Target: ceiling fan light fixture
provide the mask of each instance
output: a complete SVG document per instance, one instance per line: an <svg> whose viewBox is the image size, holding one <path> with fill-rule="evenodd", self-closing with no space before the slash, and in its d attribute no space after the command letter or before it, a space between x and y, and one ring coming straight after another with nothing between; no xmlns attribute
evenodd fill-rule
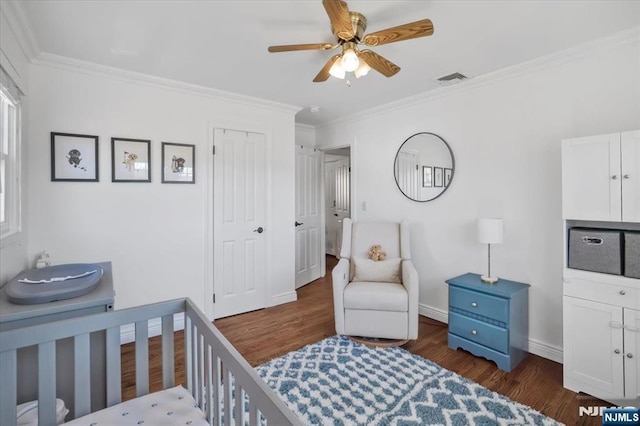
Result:
<svg viewBox="0 0 640 426"><path fill-rule="evenodd" d="M344 52L342 56L341 63L343 69L348 72L353 72L358 68L359 64L359 60L357 55L353 49L349 49Z"/></svg>
<svg viewBox="0 0 640 426"><path fill-rule="evenodd" d="M360 62L358 56L356 52L356 45L352 42L344 43L342 56L341 61L342 68L347 72L351 72L355 71L358 67Z"/></svg>
<svg viewBox="0 0 640 426"><path fill-rule="evenodd" d="M360 65L359 65L354 72L356 78L359 78L368 74L368 73L371 69L369 65L363 60L360 60Z"/></svg>
<svg viewBox="0 0 640 426"><path fill-rule="evenodd" d="M334 77L341 79L344 79L346 74L345 69L341 66L340 61L336 61L331 67L328 73Z"/></svg>

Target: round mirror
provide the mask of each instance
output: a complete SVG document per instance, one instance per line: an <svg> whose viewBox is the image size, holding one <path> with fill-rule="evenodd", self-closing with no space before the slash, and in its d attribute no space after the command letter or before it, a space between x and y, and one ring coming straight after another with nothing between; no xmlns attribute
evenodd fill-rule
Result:
<svg viewBox="0 0 640 426"><path fill-rule="evenodd" d="M409 137L400 147L395 157L394 172L396 182L398 187L405 196L415 201L423 202L434 200L445 192L450 185L454 175L455 165L453 153L445 140L432 133L422 132Z"/></svg>

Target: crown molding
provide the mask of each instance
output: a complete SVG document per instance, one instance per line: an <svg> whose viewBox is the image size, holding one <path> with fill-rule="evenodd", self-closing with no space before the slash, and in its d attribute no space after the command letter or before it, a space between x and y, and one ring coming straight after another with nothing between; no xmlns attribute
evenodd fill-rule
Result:
<svg viewBox="0 0 640 426"><path fill-rule="evenodd" d="M22 4L16 0L2 0L2 6L1 11L6 17L8 23L16 37L23 52L28 59L30 61L40 53L40 49L29 19Z"/></svg>
<svg viewBox="0 0 640 426"><path fill-rule="evenodd" d="M190 95L204 97L249 106L264 108L273 111L294 114L303 109L301 107L215 89L208 87L122 69L76 59L43 52L32 60L32 64L41 66L54 68L96 76L116 79L122 81L168 90Z"/></svg>
<svg viewBox="0 0 640 426"><path fill-rule="evenodd" d="M543 69L559 65L603 50L640 42L640 25L626 30L570 48L548 55L468 79L463 82L453 86L440 87L395 101L332 120L315 127L318 129L338 124L359 121L390 112L407 108L426 102L431 101L467 91L494 84L536 72Z"/></svg>
<svg viewBox="0 0 640 426"><path fill-rule="evenodd" d="M298 131L310 133L315 133L315 128L313 125L302 123L296 123L295 126Z"/></svg>

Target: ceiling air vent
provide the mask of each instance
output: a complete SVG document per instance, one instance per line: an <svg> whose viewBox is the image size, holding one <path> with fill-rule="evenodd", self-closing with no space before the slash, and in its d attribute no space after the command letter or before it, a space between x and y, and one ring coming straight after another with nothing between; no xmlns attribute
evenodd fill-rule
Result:
<svg viewBox="0 0 640 426"><path fill-rule="evenodd" d="M445 86L456 84L466 79L467 79L467 77L460 73L456 72L439 78L437 80L440 85Z"/></svg>

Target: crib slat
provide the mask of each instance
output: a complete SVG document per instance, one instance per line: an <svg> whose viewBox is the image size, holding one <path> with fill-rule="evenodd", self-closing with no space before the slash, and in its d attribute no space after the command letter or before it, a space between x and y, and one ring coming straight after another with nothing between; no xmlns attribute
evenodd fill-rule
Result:
<svg viewBox="0 0 640 426"><path fill-rule="evenodd" d="M192 380L192 371L193 367L192 362L192 357L189 356L189 350L191 349L192 329L192 322L190 318L186 316L185 320L184 337L185 366L185 376L187 383L187 388L192 395L194 395L194 388Z"/></svg>
<svg viewBox="0 0 640 426"><path fill-rule="evenodd" d="M163 388L167 389L175 386L175 378L174 339L173 315L162 316L162 352Z"/></svg>
<svg viewBox="0 0 640 426"><path fill-rule="evenodd" d="M149 374L148 361L149 357L148 348L148 321L140 321L135 323L135 355L136 395L139 397L149 393Z"/></svg>
<svg viewBox="0 0 640 426"><path fill-rule="evenodd" d="M56 341L50 341L38 344L38 424L41 426L55 426L56 420Z"/></svg>
<svg viewBox="0 0 640 426"><path fill-rule="evenodd" d="M75 418L91 413L90 403L91 399L90 366L90 334L82 334L74 337L74 414Z"/></svg>
<svg viewBox="0 0 640 426"><path fill-rule="evenodd" d="M2 398L0 398L0 425L16 426L16 422L17 389L17 350L9 350L0 353L0 383L2 387Z"/></svg>
<svg viewBox="0 0 640 426"><path fill-rule="evenodd" d="M224 409L224 426L230 426L231 424L232 417L231 402L232 398L231 373L223 363L222 370L223 375Z"/></svg>
<svg viewBox="0 0 640 426"><path fill-rule="evenodd" d="M106 407L110 407L121 402L121 361L120 338L120 326L109 328L106 331L106 388Z"/></svg>
<svg viewBox="0 0 640 426"><path fill-rule="evenodd" d="M198 365L198 381L199 385L198 389L200 392L198 402L199 400L199 406L201 409L205 407L205 398L206 374L204 365L205 359L205 349L204 336L200 333L198 333L198 356L199 360Z"/></svg>
<svg viewBox="0 0 640 426"><path fill-rule="evenodd" d="M221 366L219 357L213 353L214 358L212 364L213 396L214 400L214 404L213 408L214 412L214 425L221 426L222 402L220 398L221 394Z"/></svg>
<svg viewBox="0 0 640 426"><path fill-rule="evenodd" d="M195 400L198 401L198 396L201 392L199 383L197 379L198 361L198 355L197 346L198 338L197 329L196 325L192 323L191 326L191 348L190 346L192 369L191 368L192 378L192 383L193 385L192 394Z"/></svg>
<svg viewBox="0 0 640 426"><path fill-rule="evenodd" d="M250 397L249 402L249 417L250 415L249 425L252 426L258 425L258 409L255 403L255 399Z"/></svg>
<svg viewBox="0 0 640 426"><path fill-rule="evenodd" d="M242 407L243 395L243 391L238 382L239 381L235 381L235 395L234 408L234 412L235 426L239 426L243 425L243 412Z"/></svg>
<svg viewBox="0 0 640 426"><path fill-rule="evenodd" d="M214 408L213 404L214 402L212 391L213 393L212 384L212 373L211 369L213 360L212 359L212 351L211 347L207 343L205 351L205 381L204 385L205 389L204 392L206 396L205 403L206 408L205 413L206 419L211 426L213 418Z"/></svg>

